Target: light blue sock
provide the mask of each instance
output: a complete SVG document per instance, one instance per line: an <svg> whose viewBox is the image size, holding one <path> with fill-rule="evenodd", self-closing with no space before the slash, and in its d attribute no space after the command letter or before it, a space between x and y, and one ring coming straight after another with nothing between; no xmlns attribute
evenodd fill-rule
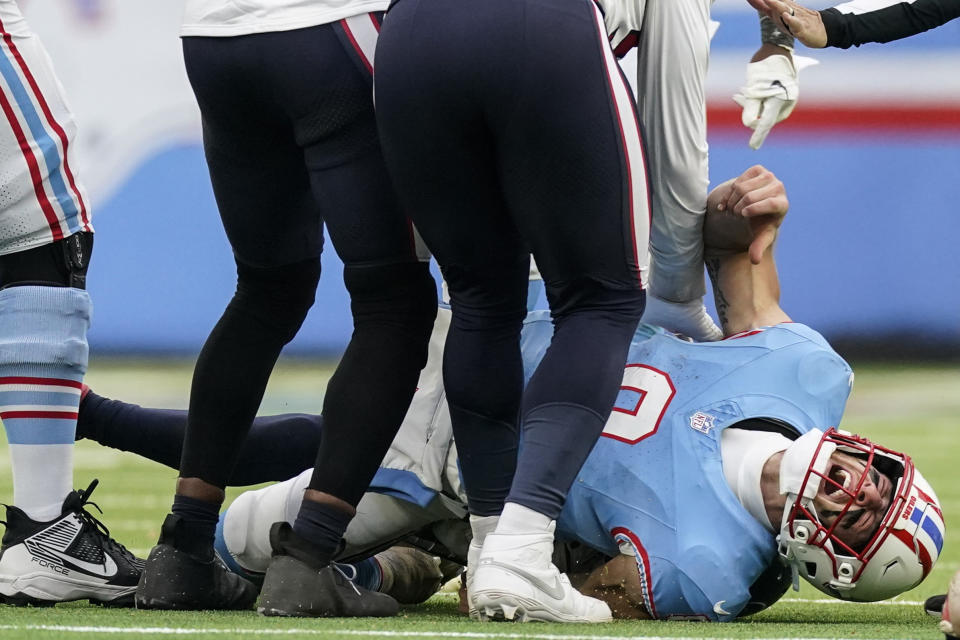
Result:
<svg viewBox="0 0 960 640"><path fill-rule="evenodd" d="M73 447L82 380L87 368L88 348L86 336L90 323L92 304L86 291L64 287L18 286L0 291L0 417L6 430L12 463L14 491L13 505L23 509L32 520L49 521L60 515L63 500L73 487Z"/></svg>

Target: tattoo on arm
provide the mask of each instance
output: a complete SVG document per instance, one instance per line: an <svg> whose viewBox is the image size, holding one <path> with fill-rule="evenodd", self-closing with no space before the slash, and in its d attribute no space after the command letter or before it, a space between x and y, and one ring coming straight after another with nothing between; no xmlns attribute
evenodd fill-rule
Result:
<svg viewBox="0 0 960 640"><path fill-rule="evenodd" d="M729 302L726 298L719 280L720 263L720 259L715 257L710 257L705 259L705 264L710 278L713 285L716 311L722 327L725 331L728 326L728 314Z"/></svg>

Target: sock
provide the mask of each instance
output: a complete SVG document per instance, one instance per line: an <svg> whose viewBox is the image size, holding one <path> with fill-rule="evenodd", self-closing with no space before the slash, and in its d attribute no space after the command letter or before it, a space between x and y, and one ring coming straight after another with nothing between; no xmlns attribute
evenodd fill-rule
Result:
<svg viewBox="0 0 960 640"><path fill-rule="evenodd" d="M298 535L314 545L317 552L317 559L324 563L328 563L337 552L344 532L353 516L339 509L311 500L304 499L293 525L293 531Z"/></svg>
<svg viewBox="0 0 960 640"><path fill-rule="evenodd" d="M216 529L219 518L220 504L205 501L182 495L176 494L174 500L171 512L181 517L174 546L178 549L205 561L213 560L214 552L214 541Z"/></svg>
<svg viewBox="0 0 960 640"><path fill-rule="evenodd" d="M480 516L471 514L469 517L473 540L482 546L487 535L495 530L501 516Z"/></svg>
<svg viewBox="0 0 960 640"><path fill-rule="evenodd" d="M374 556L365 559L351 565L356 572L353 582L359 586L370 591L379 591L383 580L383 572L381 566Z"/></svg>
<svg viewBox="0 0 960 640"><path fill-rule="evenodd" d="M515 534L542 533L552 533L551 525L553 520L547 516L517 503L507 502L496 528L496 533Z"/></svg>
<svg viewBox="0 0 960 640"><path fill-rule="evenodd" d="M86 291L65 287L16 286L0 291L0 416L7 434L12 465L14 493L13 503L35 521L49 521L61 515L63 501L73 488L73 447L82 382L87 367L88 351L86 336L90 324L91 302Z"/></svg>

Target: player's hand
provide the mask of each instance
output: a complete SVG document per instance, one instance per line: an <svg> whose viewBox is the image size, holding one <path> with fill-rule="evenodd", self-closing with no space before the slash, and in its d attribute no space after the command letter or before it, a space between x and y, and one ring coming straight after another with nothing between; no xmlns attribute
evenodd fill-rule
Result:
<svg viewBox="0 0 960 640"><path fill-rule="evenodd" d="M700 298L687 302L672 302L647 294L646 305L642 320L646 323L660 326L693 339L698 342L715 341L723 338L723 333L707 312L703 302Z"/></svg>
<svg viewBox="0 0 960 640"><path fill-rule="evenodd" d="M822 48L827 46L827 33L819 12L802 6L791 0L750 0L751 4L767 15L782 29L807 46L813 48Z"/></svg>
<svg viewBox="0 0 960 640"><path fill-rule="evenodd" d="M786 119L792 112L796 105L799 94L798 73L791 55L785 48L780 50L784 53L771 55L747 65L746 83L733 98L742 108L742 123L754 131L749 142L751 148L758 149L762 144L774 125Z"/></svg>
<svg viewBox="0 0 960 640"><path fill-rule="evenodd" d="M771 172L761 165L755 165L736 178L730 185L728 194L718 205L719 211L726 211L749 220L752 238L748 249L751 262L759 265L766 250L773 245L779 228L789 208L789 203L783 183Z"/></svg>

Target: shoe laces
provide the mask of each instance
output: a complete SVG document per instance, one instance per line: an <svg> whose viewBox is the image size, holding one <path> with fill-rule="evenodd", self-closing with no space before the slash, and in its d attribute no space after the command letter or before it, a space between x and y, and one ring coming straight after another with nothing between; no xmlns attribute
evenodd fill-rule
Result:
<svg viewBox="0 0 960 640"><path fill-rule="evenodd" d="M81 521L84 529L93 531L96 542L101 552L115 551L137 566L138 559L123 545L111 537L109 530L104 523L86 509L91 505L102 515L102 510L97 503L88 500L100 481L94 478L86 490L78 490L68 496L64 507L74 512Z"/></svg>
<svg viewBox="0 0 960 640"><path fill-rule="evenodd" d="M338 563L331 563L332 569L341 575L347 582L355 592L357 596L361 596L361 593L354 582L357 575L357 569L352 565L346 565ZM348 576L344 568L348 566L351 570L352 576Z"/></svg>

